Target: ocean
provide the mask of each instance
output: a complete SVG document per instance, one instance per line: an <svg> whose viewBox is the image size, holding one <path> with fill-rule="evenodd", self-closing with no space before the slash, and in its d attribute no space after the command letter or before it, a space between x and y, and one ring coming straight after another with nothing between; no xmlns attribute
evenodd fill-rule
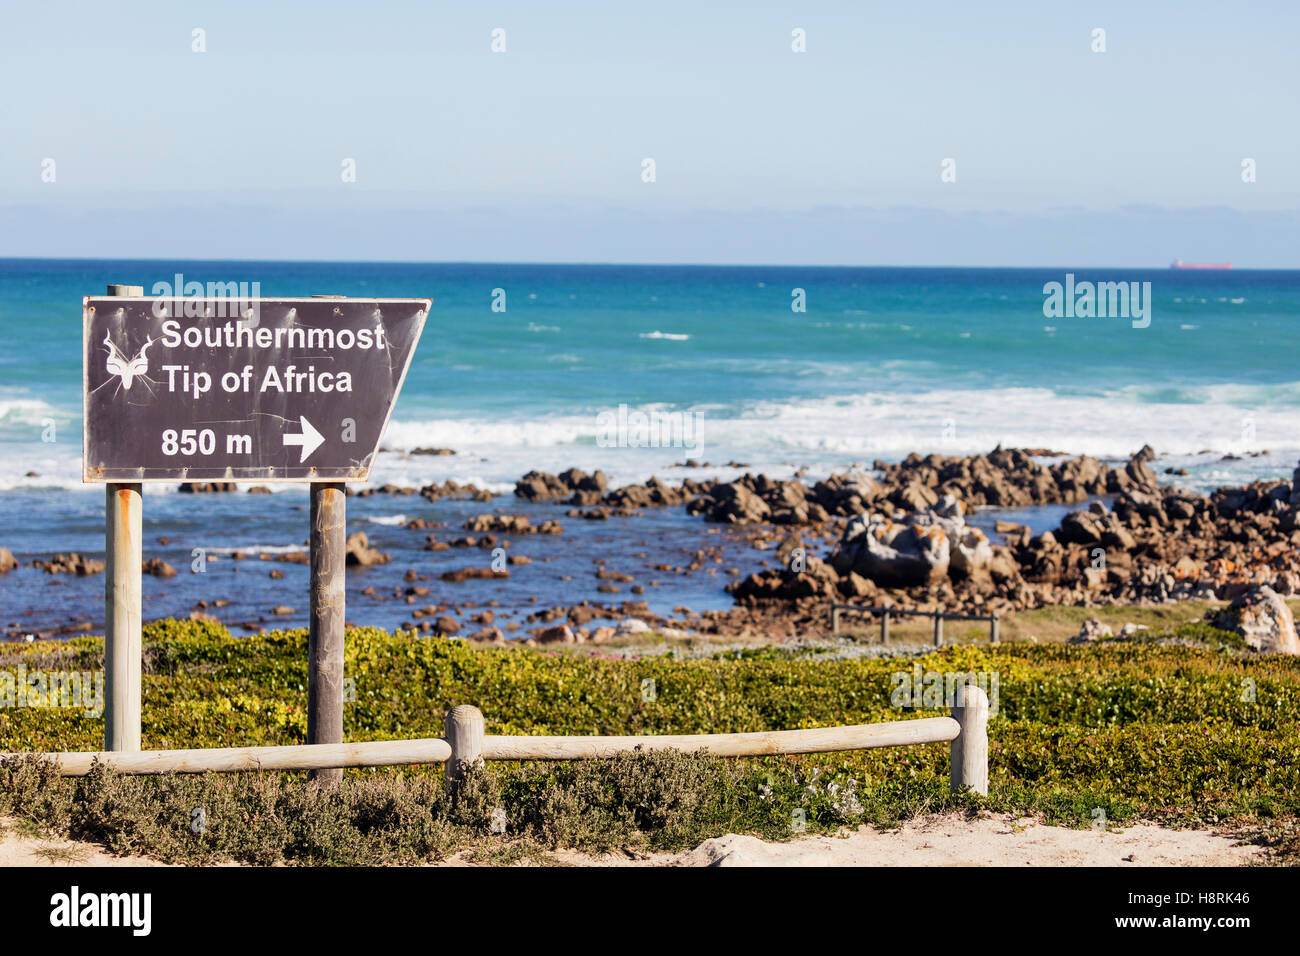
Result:
<svg viewBox="0 0 1300 956"><path fill-rule="evenodd" d="M733 477L745 471L811 478L916 452L958 454L989 451L998 444L1123 459L1147 443L1157 451L1156 470L1186 471L1172 480L1196 490L1290 475L1300 453L1300 271L1219 271L217 262L0 259L0 543L25 562L60 551L102 552L103 493L80 482L81 298L116 282L152 287L182 273L186 281L259 283L261 295L431 296L435 304L372 473L372 482L414 485L451 479L506 493L525 471L602 468L614 485L660 478ZM190 496L152 485L146 490L146 549L188 572L192 547L223 550L296 549L305 538L305 491L282 485L274 496ZM0 578L0 625L14 634L36 621L98 624L103 581L68 581L25 568ZM1044 313L1044 284L1067 280L1150 284L1149 325L1121 317L1053 317ZM461 522L468 504L379 496L350 500L350 518L383 548L419 555L400 520L418 516ZM674 513L571 530L571 537L613 536L598 548L669 547L673 532L699 536L699 520ZM225 599L213 577L185 574L154 584L146 617L189 609L204 588ZM500 602L570 598L578 586L562 581L573 556L550 556L548 582L506 581ZM298 606L285 623L305 621L305 593L286 581L240 586L247 616L279 603ZM720 579L647 594L652 605L728 606ZM659 421L660 431L611 431L611 422ZM419 447L451 448L456 455L408 455ZM390 625L398 618L384 610L363 620ZM294 598L273 600L272 590L287 587ZM538 518L561 515L533 505Z"/></svg>

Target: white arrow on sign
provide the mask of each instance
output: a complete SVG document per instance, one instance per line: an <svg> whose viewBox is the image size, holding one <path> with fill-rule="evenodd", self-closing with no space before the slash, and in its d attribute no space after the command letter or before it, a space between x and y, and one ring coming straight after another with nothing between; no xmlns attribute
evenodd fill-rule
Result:
<svg viewBox="0 0 1300 956"><path fill-rule="evenodd" d="M300 463L304 462L323 442L324 438L310 423L304 416L300 416L302 434L283 434L283 445L288 446L301 445Z"/></svg>

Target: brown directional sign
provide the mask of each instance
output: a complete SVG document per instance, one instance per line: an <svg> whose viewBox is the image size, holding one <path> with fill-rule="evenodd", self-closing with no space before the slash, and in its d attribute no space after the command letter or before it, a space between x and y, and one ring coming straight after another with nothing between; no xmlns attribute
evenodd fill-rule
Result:
<svg viewBox="0 0 1300 956"><path fill-rule="evenodd" d="M83 479L88 482L209 481L346 481L366 479L432 303L427 299L358 299L325 297L279 299L86 297L84 301L84 410Z"/></svg>

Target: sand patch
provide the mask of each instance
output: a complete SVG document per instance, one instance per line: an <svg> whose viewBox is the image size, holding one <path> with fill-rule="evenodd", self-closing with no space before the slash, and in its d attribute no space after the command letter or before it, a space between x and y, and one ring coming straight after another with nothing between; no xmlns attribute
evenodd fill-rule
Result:
<svg viewBox="0 0 1300 956"><path fill-rule="evenodd" d="M625 851L596 856L568 850L553 851L550 858L562 864L582 866L781 866L1143 866L1242 866L1265 860L1266 851L1260 846L1239 844L1235 838L1207 830L1175 830L1146 823L1112 831L1078 830L995 814L983 814L971 820L957 815L933 815L913 820L896 829L884 830L864 826L840 836L803 836L784 843L767 842L752 836L730 834L708 840L693 850L676 853L640 853ZM0 866L167 866L146 857L111 855L95 845L26 832L13 819L1 819ZM463 852L434 866L469 866Z"/></svg>
<svg viewBox="0 0 1300 956"><path fill-rule="evenodd" d="M162 866L167 865L144 857L114 856L95 845L29 831L13 818L0 818L0 867L91 866L123 867L128 866Z"/></svg>
<svg viewBox="0 0 1300 956"><path fill-rule="evenodd" d="M880 830L866 825L843 836L803 836L784 843L766 842L750 836L732 834L708 840L694 850L673 854L587 856L561 851L554 855L563 862L577 865L726 866L1241 866L1264 859L1265 850L1207 830L1177 830L1146 824L1102 832L1045 825L1029 819L1018 820L1008 815L984 814L974 820L955 815L934 815L913 820L896 829Z"/></svg>

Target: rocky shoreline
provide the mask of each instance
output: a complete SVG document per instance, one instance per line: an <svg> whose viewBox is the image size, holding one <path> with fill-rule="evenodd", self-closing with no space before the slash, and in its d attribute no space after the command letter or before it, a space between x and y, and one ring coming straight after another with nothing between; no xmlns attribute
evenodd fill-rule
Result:
<svg viewBox="0 0 1300 956"><path fill-rule="evenodd" d="M1023 450L998 448L988 455L957 457L912 455L898 464L875 462L874 473L840 474L812 484L747 475L734 482L684 482L676 489L656 480L607 492L603 475L570 470L557 476L533 472L519 481L515 494L529 501L550 500L631 515L639 508L680 504L707 521L758 528L768 525L789 530L754 537L779 540L785 567L751 575L728 586L739 605L801 604L885 597L898 606L927 610L941 608L1007 612L1043 606L1146 603L1196 598L1232 600L1251 588L1267 585L1281 595L1300 594L1300 467L1290 481L1262 481L1205 495L1161 484L1150 464L1156 454L1146 446L1118 468L1084 455L1045 465ZM1086 507L1067 513L1056 530L1034 535L1024 526L999 521L997 543L965 521L973 509L1085 503ZM830 545L821 557L804 538Z"/></svg>
<svg viewBox="0 0 1300 956"><path fill-rule="evenodd" d="M773 553L777 563L747 575L723 564L722 548L701 548L683 565L653 564L645 570L664 574L725 573L733 608L699 613L680 606L670 618L652 614L644 600L595 601L535 610L509 629L540 643L607 640L615 629L585 626L591 621L628 621L722 636L750 631L777 638L824 628L828 601L885 602L900 608L1006 614L1046 606L1099 606L1212 598L1231 602L1263 586L1282 596L1300 594L1300 467L1290 481L1264 481L1203 495L1161 483L1151 465L1156 454L1145 447L1121 465L1034 449L996 449L986 455L910 457L810 482L747 474L733 481L659 480L612 489L601 471L528 472L514 486L516 502L555 508L564 519L595 521L634 517L648 509L678 507L744 545ZM559 517L534 518L497 507L465 520L459 536L444 535L438 523L414 517L403 528L428 532L423 550L476 549L480 556L435 576L440 588L479 578L504 578L530 558L506 553L512 537L565 535ZM490 601L475 614L443 595L443 602L412 609L413 626L426 631L466 635L480 640L503 641L507 634L494 624ZM969 521L981 509L1013 509L1076 505L1053 530L1034 534L1026 527L1001 520L987 532ZM386 495L495 503L490 491L450 481L417 488L387 485L350 491L359 498ZM49 574L91 575L102 571L102 561L74 553L29 562ZM387 597L415 602L431 594L429 577L413 567ZM389 559L357 531L348 537L349 563L369 568ZM614 594L630 583L634 598L646 591L630 574L605 569L598 556L599 592ZM154 557L143 570L157 577L175 575L172 568ZM285 562L304 561L305 554L235 556ZM189 486L189 492L230 492L232 485ZM0 576L18 564L0 547ZM362 592L381 601L389 589L372 586ZM220 601L196 604L196 616Z"/></svg>

